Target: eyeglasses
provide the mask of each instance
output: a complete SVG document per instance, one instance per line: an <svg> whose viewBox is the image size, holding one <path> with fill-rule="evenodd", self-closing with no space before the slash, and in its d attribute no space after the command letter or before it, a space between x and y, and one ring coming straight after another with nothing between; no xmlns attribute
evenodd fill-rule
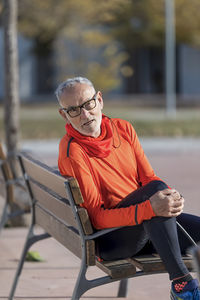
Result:
<svg viewBox="0 0 200 300"><path fill-rule="evenodd" d="M66 112L69 116L73 118L79 116L81 113L81 109L83 108L88 111L89 111L95 108L96 106L96 101L97 93L94 93L96 94L92 97L93 98L85 102L82 105L78 106L74 106L73 108L73 106L67 109L68 108L62 108L62 110Z"/></svg>

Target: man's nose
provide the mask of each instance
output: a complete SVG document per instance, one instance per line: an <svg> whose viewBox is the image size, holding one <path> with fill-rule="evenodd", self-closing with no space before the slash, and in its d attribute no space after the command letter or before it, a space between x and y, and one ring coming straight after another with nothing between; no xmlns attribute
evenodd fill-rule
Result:
<svg viewBox="0 0 200 300"><path fill-rule="evenodd" d="M84 117L88 117L89 113L89 111L82 107L81 110L81 116Z"/></svg>

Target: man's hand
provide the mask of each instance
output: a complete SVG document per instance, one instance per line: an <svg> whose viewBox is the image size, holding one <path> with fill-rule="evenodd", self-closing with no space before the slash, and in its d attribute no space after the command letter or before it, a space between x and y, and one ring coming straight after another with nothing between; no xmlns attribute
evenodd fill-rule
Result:
<svg viewBox="0 0 200 300"><path fill-rule="evenodd" d="M179 192L174 189L164 189L164 190L156 192L151 198L150 196L150 201L153 209L156 215L157 216L172 217L176 217L182 213L184 205L184 199L179 193Z"/></svg>

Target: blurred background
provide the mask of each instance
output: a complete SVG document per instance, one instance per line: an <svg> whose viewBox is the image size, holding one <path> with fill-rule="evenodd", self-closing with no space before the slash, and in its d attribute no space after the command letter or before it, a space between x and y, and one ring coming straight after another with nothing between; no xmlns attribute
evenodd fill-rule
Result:
<svg viewBox="0 0 200 300"><path fill-rule="evenodd" d="M16 113L19 114L19 121L15 121L15 130L18 134L17 141L25 139L59 139L64 133L64 125L57 112L57 103L53 92L59 83L69 77L80 76L88 77L94 84L97 90L101 90L104 97L106 114L123 118L132 122L139 136L187 136L200 137L200 18L196 12L200 9L200 0L111 0L107 1L83 0L51 0L39 1L15 0L16 17L17 51L17 68L18 79L17 90L20 108ZM6 24L9 18L4 13L8 4L11 0L6 1L0 0L0 133L3 141L8 134L5 129L11 121L12 111L6 113L13 100L9 98L9 89L14 89L12 83L8 88L8 71L6 67L9 53L8 48L4 47L6 43ZM11 105L14 109L18 100Z"/></svg>

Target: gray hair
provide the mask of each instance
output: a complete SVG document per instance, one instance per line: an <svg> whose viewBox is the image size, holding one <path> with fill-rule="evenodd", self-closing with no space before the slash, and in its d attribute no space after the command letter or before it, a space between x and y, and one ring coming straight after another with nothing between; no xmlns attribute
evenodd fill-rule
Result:
<svg viewBox="0 0 200 300"><path fill-rule="evenodd" d="M92 83L89 79L82 77L73 77L75 78L70 78L58 85L57 89L55 90L55 94L58 100L59 103L60 101L60 97L65 89L70 88L74 86L78 83L82 84L86 84L92 87L93 89L94 87Z"/></svg>

